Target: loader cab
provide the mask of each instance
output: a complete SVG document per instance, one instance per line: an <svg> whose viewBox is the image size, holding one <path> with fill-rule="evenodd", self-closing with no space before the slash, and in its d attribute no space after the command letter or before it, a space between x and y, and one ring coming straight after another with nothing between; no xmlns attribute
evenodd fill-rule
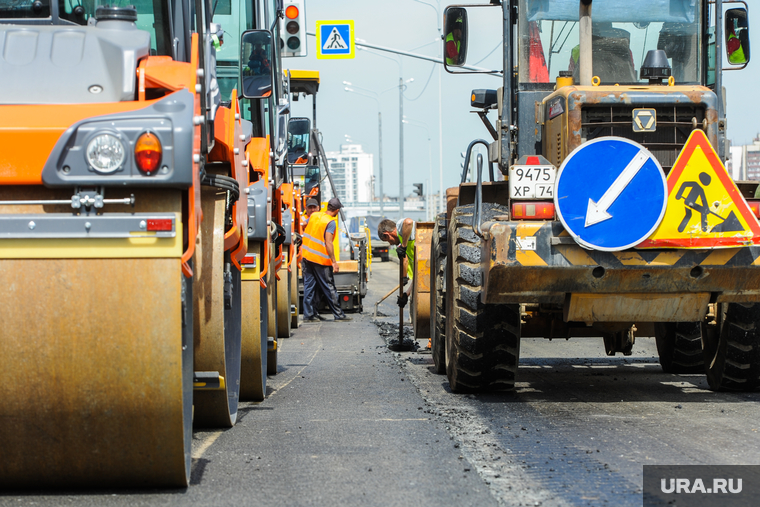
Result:
<svg viewBox="0 0 760 507"><path fill-rule="evenodd" d="M658 0L608 0L592 2L590 58L586 61L580 50L579 0L519 0L510 5L503 4L502 40L516 42L504 45L503 68L516 68L516 80L508 73L503 73L503 87L499 94L500 129L488 128L494 139L491 159L499 162L502 172L506 173L510 165L523 156L542 155L558 167L574 148L599 136L620 136L634 140L652 149L666 170L672 166L693 125L701 126L722 157L727 157L722 71L744 68L749 60L749 26L746 8L726 9L721 0L672 0L665 9ZM485 72L468 66L468 59L479 63L484 55L477 53L478 34L493 33L492 27L483 27L482 15L475 26L475 13L500 6L449 6L443 15L446 31L461 19L465 35L460 43L460 57L454 62L449 54L446 69L455 73ZM663 128L645 134L637 133L632 126L632 110L637 107L654 109L661 116ZM583 88L583 96L560 91L564 86L579 87L581 68L591 67L592 83ZM621 93L636 94L634 102L623 104L616 97ZM676 90L683 97L673 101L665 95ZM602 93L603 87L616 87L608 93ZM454 45L444 40L444 51ZM571 119L571 110L579 114Z"/></svg>
<svg viewBox="0 0 760 507"><path fill-rule="evenodd" d="M152 2L142 1L131 2L126 6L109 5L103 2L74 2L66 0L26 0L17 2L0 2L0 25L5 24L81 26L103 22L111 26L121 23L134 26L151 34L151 55L171 56L181 60L187 41L177 39L175 48L172 42L174 30L171 24L170 12L178 7L173 2L163 1ZM177 16L181 20L181 13Z"/></svg>

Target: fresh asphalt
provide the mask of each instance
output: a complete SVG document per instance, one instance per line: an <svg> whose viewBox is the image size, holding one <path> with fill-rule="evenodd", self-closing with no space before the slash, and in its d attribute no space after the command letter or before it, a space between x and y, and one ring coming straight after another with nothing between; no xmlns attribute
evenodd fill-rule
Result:
<svg viewBox="0 0 760 507"><path fill-rule="evenodd" d="M354 314L351 322L308 323L293 331L292 338L280 340L279 373L269 378L268 397L261 403L242 403L236 427L223 431L195 431L191 485L187 489L136 491L36 491L0 493L0 505L268 505L301 506L376 505L380 506L599 505L641 505L642 464L760 464L759 394L712 393L703 376L662 374L652 338L638 338L632 356L605 357L600 339L555 340L523 339L517 390L512 394L452 395L446 377L432 373L432 357L424 351L400 354L389 352L372 319L373 304L396 284L397 264L375 262L363 314ZM393 296L380 305L379 322L398 323Z"/></svg>

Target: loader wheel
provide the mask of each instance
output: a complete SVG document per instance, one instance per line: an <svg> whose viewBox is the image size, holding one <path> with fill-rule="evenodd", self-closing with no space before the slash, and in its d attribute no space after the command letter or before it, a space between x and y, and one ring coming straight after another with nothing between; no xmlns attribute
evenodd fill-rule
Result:
<svg viewBox="0 0 760 507"><path fill-rule="evenodd" d="M701 323L682 322L676 323L665 322L663 323L655 323L655 338L661 366L665 373L682 374L695 374L704 373L704 362L702 356Z"/></svg>
<svg viewBox="0 0 760 507"><path fill-rule="evenodd" d="M254 279L245 279L242 283L242 293L243 315L242 338L241 389L240 396L242 400L251 401L261 401L265 398L266 392L267 364L267 312L266 289L262 288L258 276ZM263 243L249 243L249 252L260 256L263 251Z"/></svg>
<svg viewBox="0 0 760 507"><path fill-rule="evenodd" d="M445 278L447 243L447 222L445 213L441 213L436 218L432 240L431 253L432 267L430 281L430 316L431 348L434 364L434 371L438 374L446 374L445 324L446 320L445 309L445 288Z"/></svg>
<svg viewBox="0 0 760 507"><path fill-rule="evenodd" d="M290 289L291 285L289 277L288 266L287 262L283 262L282 266L279 272L280 279L277 282L277 338L289 338L291 326L291 302ZM283 249L286 248L283 244Z"/></svg>
<svg viewBox="0 0 760 507"><path fill-rule="evenodd" d="M290 284L290 305L295 308L295 311L291 312L291 329L298 329L298 318L301 311L299 302L298 279L298 264L297 257L294 257L291 263L291 271L289 272Z"/></svg>
<svg viewBox="0 0 760 507"><path fill-rule="evenodd" d="M218 390L199 390L194 393L194 425L201 427L231 427L236 423L240 386L242 330L241 273L232 263L228 252L224 252L224 240L226 204L226 193L213 188L204 187L202 191L202 206L204 218L199 232L200 240L196 248L194 268L194 317L195 371L218 372L225 380L225 388Z"/></svg>
<svg viewBox="0 0 760 507"><path fill-rule="evenodd" d="M721 390L751 391L760 387L760 330L757 326L760 321L760 303L746 305L739 303L716 303L715 322L702 324L702 333L704 362L708 383L712 390Z"/></svg>
<svg viewBox="0 0 760 507"><path fill-rule="evenodd" d="M474 233L472 228L473 204L454 208L448 233L447 278L446 286L448 290L446 320L446 368L451 390L457 392L509 390L513 388L518 364L521 327L519 304L484 304L481 300L483 277L481 265L481 238ZM484 222L496 215L508 214L506 207L484 202L482 216Z"/></svg>
<svg viewBox="0 0 760 507"><path fill-rule="evenodd" d="M266 281L267 287L267 312L268 316L267 323L267 337L276 340L278 327L277 322L278 313L277 310L277 282L274 269L275 251L275 246L271 241L269 244L269 268ZM277 349L267 352L267 375L277 375Z"/></svg>

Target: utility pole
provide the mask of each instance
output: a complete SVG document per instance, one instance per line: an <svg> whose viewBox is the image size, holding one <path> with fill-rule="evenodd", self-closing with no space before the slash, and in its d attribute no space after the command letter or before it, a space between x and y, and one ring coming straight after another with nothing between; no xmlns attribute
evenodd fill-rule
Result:
<svg viewBox="0 0 760 507"><path fill-rule="evenodd" d="M403 77L399 77L399 82L399 218L404 219L404 146L403 123L403 88L404 86Z"/></svg>

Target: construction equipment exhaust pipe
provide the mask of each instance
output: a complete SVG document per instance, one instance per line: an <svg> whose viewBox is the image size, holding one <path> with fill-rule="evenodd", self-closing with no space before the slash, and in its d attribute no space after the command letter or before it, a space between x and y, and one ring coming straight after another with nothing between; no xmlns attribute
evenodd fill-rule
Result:
<svg viewBox="0 0 760 507"><path fill-rule="evenodd" d="M580 38L579 57L579 73L581 86L591 86L593 77L592 58L592 21L591 16L592 0L580 0L579 23L579 34Z"/></svg>

